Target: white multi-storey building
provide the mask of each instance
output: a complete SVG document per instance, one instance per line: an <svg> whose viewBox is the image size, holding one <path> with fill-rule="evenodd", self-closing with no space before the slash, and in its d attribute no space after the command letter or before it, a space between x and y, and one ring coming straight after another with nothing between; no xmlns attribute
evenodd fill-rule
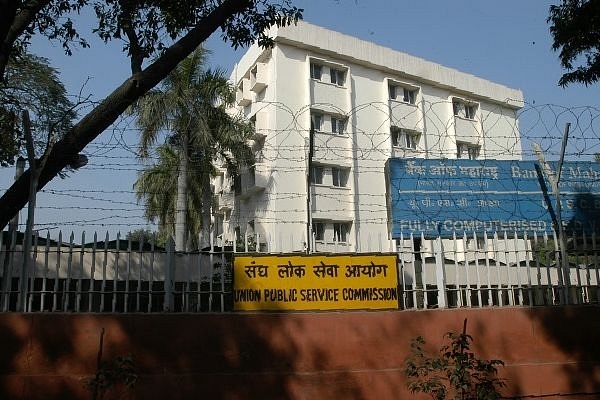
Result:
<svg viewBox="0 0 600 400"><path fill-rule="evenodd" d="M385 163L391 157L521 159L521 146L516 114L523 103L522 92L444 66L301 21L296 26L272 29L275 46L269 49L252 46L233 69L231 79L237 87L237 107L256 127L256 164L234 180L224 174L216 179L217 203L215 210L215 229L224 241L232 241L235 235L258 234L262 249L279 252L310 250L315 251L378 251L381 243L389 242L388 207L386 201Z"/></svg>

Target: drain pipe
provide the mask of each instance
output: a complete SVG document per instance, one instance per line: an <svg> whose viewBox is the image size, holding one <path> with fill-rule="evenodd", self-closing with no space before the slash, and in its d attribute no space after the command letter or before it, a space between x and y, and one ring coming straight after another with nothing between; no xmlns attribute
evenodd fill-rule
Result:
<svg viewBox="0 0 600 400"><path fill-rule="evenodd" d="M313 157L314 137L314 125L311 119L311 124L309 134L308 148L307 163L307 173L306 175L307 179L306 183L307 187L307 216L306 239L306 251L308 255L313 251L312 246L312 214L311 210L312 200L311 201L312 194L311 190L312 178L312 161Z"/></svg>

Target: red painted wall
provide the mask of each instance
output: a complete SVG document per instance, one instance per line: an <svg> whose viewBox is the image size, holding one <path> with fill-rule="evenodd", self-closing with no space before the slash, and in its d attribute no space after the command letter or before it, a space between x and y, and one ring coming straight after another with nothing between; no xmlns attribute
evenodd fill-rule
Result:
<svg viewBox="0 0 600 400"><path fill-rule="evenodd" d="M468 319L468 333L474 337L473 349L480 358L503 360L506 364L500 373L508 382L504 395L552 398L600 398L600 306L584 307L472 309L417 311L307 313L102 315L98 314L0 314L0 399L88 399L92 397L84 386L86 379L94 374L101 332L104 328L103 360L108 360L120 355L133 354L139 371L138 385L131 394L117 387L105 398L114 398L153 399L378 399L426 398L407 393L403 369L411 338L423 335L433 351L443 344L443 335L449 331L461 332L464 318Z"/></svg>

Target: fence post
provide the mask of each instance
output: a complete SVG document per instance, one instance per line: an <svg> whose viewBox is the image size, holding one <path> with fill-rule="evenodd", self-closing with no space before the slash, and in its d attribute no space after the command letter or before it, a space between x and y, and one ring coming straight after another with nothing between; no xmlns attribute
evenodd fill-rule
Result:
<svg viewBox="0 0 600 400"><path fill-rule="evenodd" d="M9 232L9 237L5 247L5 250L3 260L3 276L2 287L0 290L2 302L0 305L0 311L5 312L9 310L10 306L10 295L12 288L12 280L14 272L14 262L16 247L17 231L15 230Z"/></svg>
<svg viewBox="0 0 600 400"><path fill-rule="evenodd" d="M442 241L441 237L437 237L434 243L434 249L436 264L436 282L438 290L438 308L446 308L447 306L446 279L444 258L445 260Z"/></svg>
<svg viewBox="0 0 600 400"><path fill-rule="evenodd" d="M174 301L173 297L174 283L175 255L175 243L171 237L169 237L166 244L167 249L167 256L164 280L164 298L163 311L168 312L173 311L173 305Z"/></svg>

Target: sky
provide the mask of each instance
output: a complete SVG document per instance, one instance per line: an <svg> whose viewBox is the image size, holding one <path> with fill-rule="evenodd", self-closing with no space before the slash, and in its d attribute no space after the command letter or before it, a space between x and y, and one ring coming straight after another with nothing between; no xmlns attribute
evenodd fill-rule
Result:
<svg viewBox="0 0 600 400"><path fill-rule="evenodd" d="M586 139L572 144L567 155L583 154L588 158L595 151L600 152L597 123L588 110L600 108L600 84L586 87L576 83L564 89L556 85L562 73L557 54L551 50L551 39L546 20L550 5L558 1L543 1L505 0L501 2L466 0L427 0L419 1L383 0L295 0L294 4L303 9L305 21L475 75L523 92L526 104L541 112L543 122L531 122L532 134L560 137L565 121L574 120L573 134ZM143 219L143 207L136 202L133 187L140 166L134 157L138 138L134 125L123 121L104 133L84 150L90 160L88 166L64 179L55 179L38 195L35 227L43 236L48 232L55 239L61 230L64 241L74 232L75 242L90 241L95 231L102 240L108 231L112 239L118 231L123 237L131 230L156 227ZM59 73L70 95L100 101L129 75L129 63L117 42L107 45L95 39L89 29L85 35L92 44L90 49L77 49L71 57L65 55L59 43L53 43L42 37L33 39L31 51L50 60ZM233 50L216 32L204 45L212 52L209 60L210 66L230 71L246 49ZM8 188L14 178L14 168L0 168L0 191ZM81 18L83 30L90 28L93 19L85 16ZM20 223L24 223L26 211L22 211Z"/></svg>

